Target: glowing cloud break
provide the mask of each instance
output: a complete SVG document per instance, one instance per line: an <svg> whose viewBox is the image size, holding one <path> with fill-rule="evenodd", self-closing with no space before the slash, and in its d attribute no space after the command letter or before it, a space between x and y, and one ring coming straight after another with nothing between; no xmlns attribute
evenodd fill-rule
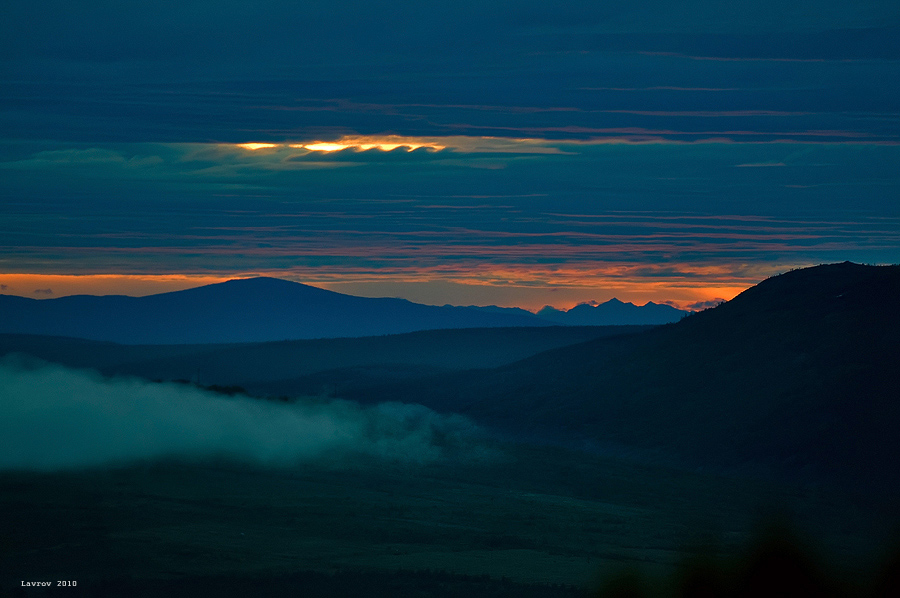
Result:
<svg viewBox="0 0 900 598"><path fill-rule="evenodd" d="M431 139L397 136L345 136L335 141L315 141L307 143L276 144L272 143L256 143L256 142L237 144L240 148L252 151L264 149L278 149L286 147L294 149L303 149L320 152L331 152L349 149L360 151L375 149L383 151L392 151L399 148L404 148L408 151L424 148L435 151L443 150L447 147Z"/></svg>

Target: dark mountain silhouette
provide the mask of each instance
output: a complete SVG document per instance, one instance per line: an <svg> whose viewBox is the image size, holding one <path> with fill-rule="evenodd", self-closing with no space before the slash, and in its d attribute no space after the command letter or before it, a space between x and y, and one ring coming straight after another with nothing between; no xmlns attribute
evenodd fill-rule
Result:
<svg viewBox="0 0 900 598"><path fill-rule="evenodd" d="M480 421L517 433L615 446L627 446L700 463L819 474L838 474L873 483L900 484L900 359L900 266L867 266L843 262L788 272L759 283L725 304L639 334L600 339L546 352L502 368L437 377L415 384L359 390L354 396L363 401L386 393L400 400L423 402L436 409L464 413Z"/></svg>
<svg viewBox="0 0 900 598"><path fill-rule="evenodd" d="M567 311L560 310L547 306L538 311L536 315L541 318L561 325L633 325L644 324L655 325L675 322L690 313L667 305L650 302L643 306L639 306L613 298L606 302L595 306L586 303L578 305Z"/></svg>
<svg viewBox="0 0 900 598"><path fill-rule="evenodd" d="M546 326L545 320L516 313L491 313L463 307L421 305L401 299L355 297L275 278L254 278L209 285L192 289L143 297L109 296L73 296L42 300L0 295L0 332L64 336L132 344L222 343L383 335L434 329L524 326Z"/></svg>

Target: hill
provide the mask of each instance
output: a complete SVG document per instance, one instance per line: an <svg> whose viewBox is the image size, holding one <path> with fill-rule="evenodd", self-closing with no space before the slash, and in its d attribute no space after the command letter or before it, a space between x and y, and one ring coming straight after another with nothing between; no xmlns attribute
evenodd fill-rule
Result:
<svg viewBox="0 0 900 598"><path fill-rule="evenodd" d="M536 326L553 325L530 314L490 312L464 307L422 305L396 298L365 298L346 295L284 280L262 277L214 284L186 290L143 297L81 295L42 300L0 295L0 333L31 334L72 337L129 344L184 344L257 342L298 339L372 336L435 329Z"/></svg>
<svg viewBox="0 0 900 598"><path fill-rule="evenodd" d="M357 391L354 397L365 401L384 393L405 400L423 402L435 409L462 413L514 433L610 446L630 447L696 463L822 474L836 474L899 485L900 436L896 433L900 420L900 266L871 266L843 263L792 271L761 282L727 303L640 334L594 340L550 351L498 369L441 376L408 385Z"/></svg>

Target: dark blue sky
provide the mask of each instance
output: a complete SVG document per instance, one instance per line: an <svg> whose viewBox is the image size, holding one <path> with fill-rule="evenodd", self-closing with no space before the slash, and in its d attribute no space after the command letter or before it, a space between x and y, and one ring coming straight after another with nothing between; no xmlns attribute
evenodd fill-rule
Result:
<svg viewBox="0 0 900 598"><path fill-rule="evenodd" d="M495 303L533 307L609 299L696 301L726 296L784 268L831 261L900 262L900 5L895 2L637 2L622 6L533 2L222 2L183 0L177 2L9 3L0 22L0 282L3 292L42 297L87 290L143 292L260 272L358 294L402 296L429 303ZM318 152L316 142L339 142L342 151ZM52 275L110 276L74 280ZM254 151L236 144L274 144ZM395 144L425 147L385 151Z"/></svg>

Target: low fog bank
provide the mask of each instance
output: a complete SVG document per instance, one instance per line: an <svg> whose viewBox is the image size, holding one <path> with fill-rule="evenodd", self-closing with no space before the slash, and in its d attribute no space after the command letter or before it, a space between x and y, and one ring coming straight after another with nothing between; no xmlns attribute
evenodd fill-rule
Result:
<svg viewBox="0 0 900 598"><path fill-rule="evenodd" d="M419 405L385 403L364 407L349 401L311 399L288 404L245 398L229 398L182 384L152 383L136 379L106 379L94 372L70 369L14 355L0 360L0 469L60 470L123 464L135 461L163 458L203 459L224 457L267 465L284 466L326 460L348 463L362 456L414 463L425 463L446 458L471 458L486 455L480 448L478 428L461 416L439 414Z"/></svg>

